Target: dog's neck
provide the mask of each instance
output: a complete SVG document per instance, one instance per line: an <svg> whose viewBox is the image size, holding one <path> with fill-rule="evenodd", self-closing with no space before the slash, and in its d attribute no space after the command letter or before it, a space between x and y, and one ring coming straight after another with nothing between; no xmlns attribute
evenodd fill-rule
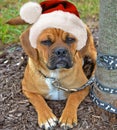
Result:
<svg viewBox="0 0 117 130"><path fill-rule="evenodd" d="M31 60L33 59L29 58L29 62L30 66L34 66L30 68L34 68L36 70L32 70L39 73L40 70L41 72L41 73L47 77L54 78L61 81L66 87L66 85L72 87L73 85L73 89L75 87L79 87L83 85L83 84L87 82L87 79L83 71L82 66L82 60L74 64L74 66L72 68L68 69L63 68L54 70L49 70L46 65L42 63L43 64L39 63L39 64ZM69 81L69 83L64 83L64 81ZM76 85L74 85L70 82L76 83L74 84L78 84ZM73 73L75 77L72 76ZM72 84L69 84L70 83Z"/></svg>
<svg viewBox="0 0 117 130"><path fill-rule="evenodd" d="M29 58L29 61L28 61L30 65L30 66L34 66L30 68L35 68L35 70L39 71L44 75L47 77L50 77L58 79L66 77L68 75L73 73L73 71L74 67L69 69L64 68L52 70L48 69L47 65L42 61L35 62L33 59Z"/></svg>

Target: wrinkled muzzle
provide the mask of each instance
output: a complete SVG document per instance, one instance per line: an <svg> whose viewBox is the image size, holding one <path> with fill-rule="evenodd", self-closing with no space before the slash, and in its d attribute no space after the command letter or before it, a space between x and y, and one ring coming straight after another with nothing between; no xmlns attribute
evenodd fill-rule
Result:
<svg viewBox="0 0 117 130"><path fill-rule="evenodd" d="M73 66L73 61L70 53L69 50L63 47L58 47L60 48L55 48L52 52L49 57L49 59L47 67L51 70L63 68L69 69L70 68Z"/></svg>

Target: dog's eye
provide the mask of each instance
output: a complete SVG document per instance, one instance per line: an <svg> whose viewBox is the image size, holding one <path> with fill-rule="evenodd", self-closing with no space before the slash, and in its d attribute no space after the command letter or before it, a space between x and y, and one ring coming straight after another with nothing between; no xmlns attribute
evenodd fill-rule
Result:
<svg viewBox="0 0 117 130"><path fill-rule="evenodd" d="M50 46L53 42L49 39L47 40L45 40L41 41L41 44Z"/></svg>
<svg viewBox="0 0 117 130"><path fill-rule="evenodd" d="M76 40L77 39L67 36L65 40L66 43L69 44L74 43Z"/></svg>

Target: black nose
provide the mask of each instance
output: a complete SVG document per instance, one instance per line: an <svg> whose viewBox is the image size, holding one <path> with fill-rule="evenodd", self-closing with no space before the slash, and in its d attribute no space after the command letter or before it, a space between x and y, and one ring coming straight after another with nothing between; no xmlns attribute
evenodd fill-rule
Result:
<svg viewBox="0 0 117 130"><path fill-rule="evenodd" d="M65 48L59 48L55 49L55 52L54 53L59 57L63 56L67 56L68 54L68 50Z"/></svg>

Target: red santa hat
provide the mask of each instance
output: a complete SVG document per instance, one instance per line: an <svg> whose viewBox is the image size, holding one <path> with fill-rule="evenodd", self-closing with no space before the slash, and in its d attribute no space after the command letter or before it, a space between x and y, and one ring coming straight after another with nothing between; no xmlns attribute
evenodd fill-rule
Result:
<svg viewBox="0 0 117 130"><path fill-rule="evenodd" d="M20 15L22 19L26 22L30 24L33 24L30 30L29 39L32 46L32 47L36 48L37 39L40 34L44 29L51 28L56 28L61 29L67 32L72 34L77 37L78 41L77 48L77 50L81 50L86 44L87 37L87 33L85 25L79 17L79 13L76 8L73 4L65 0L47 0L43 2L42 2L39 4L35 2L29 2L23 5L20 10Z"/></svg>

